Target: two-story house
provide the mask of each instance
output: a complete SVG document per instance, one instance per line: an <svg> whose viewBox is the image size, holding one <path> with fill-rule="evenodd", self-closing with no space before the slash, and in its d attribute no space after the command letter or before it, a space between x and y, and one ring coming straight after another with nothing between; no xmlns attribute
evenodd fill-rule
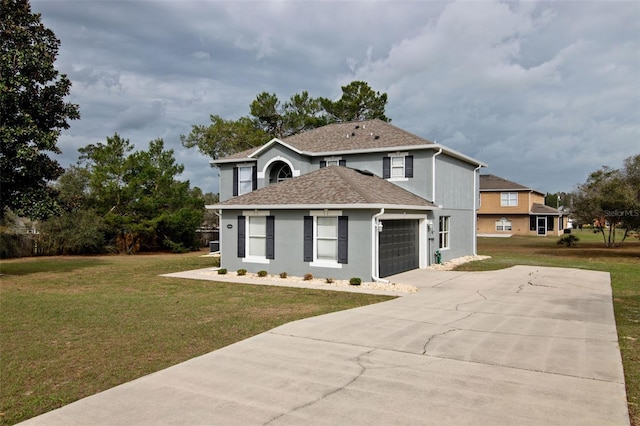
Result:
<svg viewBox="0 0 640 426"><path fill-rule="evenodd" d="M478 210L477 225L478 235L537 235L541 236L552 235L559 235L563 233L565 222L565 218L562 212L544 204L544 193L494 175L488 174L480 176L480 206Z"/></svg>
<svg viewBox="0 0 640 426"><path fill-rule="evenodd" d="M311 272L314 277L344 279L358 277L364 280L376 279L432 264L437 250L443 261L475 253L475 227L479 169L486 164L379 120L369 120L328 125L283 139L275 138L260 147L241 152L211 162L220 170L220 203L207 207L218 210L220 217L221 266L230 270L245 269L253 272L265 270L273 274L284 272L298 277Z"/></svg>

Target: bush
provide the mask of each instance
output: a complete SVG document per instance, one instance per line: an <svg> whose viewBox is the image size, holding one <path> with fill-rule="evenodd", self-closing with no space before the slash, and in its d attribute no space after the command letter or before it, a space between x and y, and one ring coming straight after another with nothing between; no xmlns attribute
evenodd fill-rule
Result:
<svg viewBox="0 0 640 426"><path fill-rule="evenodd" d="M263 270L261 270L257 272L258 277L266 277L267 275L267 271Z"/></svg>
<svg viewBox="0 0 640 426"><path fill-rule="evenodd" d="M246 275L247 271L246 269L238 269L237 271L237 275L239 276L243 276Z"/></svg>
<svg viewBox="0 0 640 426"><path fill-rule="evenodd" d="M349 282L351 286L352 285L357 286L361 284L362 280L360 278L354 277L355 278L351 278Z"/></svg>
<svg viewBox="0 0 640 426"><path fill-rule="evenodd" d="M332 278L326 278L326 283L330 284L334 282L334 279Z"/></svg>
<svg viewBox="0 0 640 426"><path fill-rule="evenodd" d="M218 274L222 275L227 274L227 270L226 268L222 268L218 270Z"/></svg>
<svg viewBox="0 0 640 426"><path fill-rule="evenodd" d="M304 275L303 279L306 281L312 280L313 279L313 275L310 273L308 273Z"/></svg>
<svg viewBox="0 0 640 426"><path fill-rule="evenodd" d="M563 245L569 247L573 246L571 245L576 245L579 240L580 239L576 236L572 234L566 234L561 237L557 242L558 245Z"/></svg>
<svg viewBox="0 0 640 426"><path fill-rule="evenodd" d="M287 272L282 272L279 274L280 278L284 279L287 278L288 275Z"/></svg>

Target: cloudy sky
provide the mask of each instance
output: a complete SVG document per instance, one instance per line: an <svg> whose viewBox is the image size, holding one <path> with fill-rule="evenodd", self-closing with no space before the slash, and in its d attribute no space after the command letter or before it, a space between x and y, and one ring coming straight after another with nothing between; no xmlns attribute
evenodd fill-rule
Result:
<svg viewBox="0 0 640 426"><path fill-rule="evenodd" d="M179 135L188 134L193 124L207 124L211 113L233 120L249 114L249 105L259 92L276 93L282 101L305 89L314 97L340 98L342 86L354 80L366 80L374 90L388 93L387 113L394 125L490 164L482 173L492 173L545 192L568 191L601 166L621 167L623 159L640 152L640 4L636 1L490 2L391 1L343 2L311 1L106 1L32 0L32 11L42 14L42 22L56 33L62 44L56 67L74 83L68 100L80 105L81 116L58 140L63 153L58 159L63 166L76 163L80 147L99 142L117 132L143 150L152 139L162 138L185 168L183 178L207 192L218 192L216 173L209 166L209 159L180 145Z"/></svg>

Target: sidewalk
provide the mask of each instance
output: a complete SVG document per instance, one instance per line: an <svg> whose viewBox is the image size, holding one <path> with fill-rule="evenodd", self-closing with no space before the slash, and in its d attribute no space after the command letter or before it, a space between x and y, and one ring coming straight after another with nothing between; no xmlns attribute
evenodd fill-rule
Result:
<svg viewBox="0 0 640 426"><path fill-rule="evenodd" d="M429 271L413 271L392 277L394 281L415 285L420 291L390 301L289 323L254 337L84 399L23 423L27 425L269 425L362 425L381 424L460 425L629 425L625 389L612 305L610 280L608 273L568 269L519 266L505 270L473 273Z"/></svg>

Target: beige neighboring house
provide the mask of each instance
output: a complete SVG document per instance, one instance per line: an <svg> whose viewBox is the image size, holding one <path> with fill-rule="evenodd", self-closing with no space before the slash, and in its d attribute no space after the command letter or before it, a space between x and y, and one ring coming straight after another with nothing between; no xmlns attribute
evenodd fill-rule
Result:
<svg viewBox="0 0 640 426"><path fill-rule="evenodd" d="M566 218L562 212L544 204L544 194L538 191L494 175L480 175L480 204L477 214L477 236L501 236L520 235L557 236L564 233Z"/></svg>

